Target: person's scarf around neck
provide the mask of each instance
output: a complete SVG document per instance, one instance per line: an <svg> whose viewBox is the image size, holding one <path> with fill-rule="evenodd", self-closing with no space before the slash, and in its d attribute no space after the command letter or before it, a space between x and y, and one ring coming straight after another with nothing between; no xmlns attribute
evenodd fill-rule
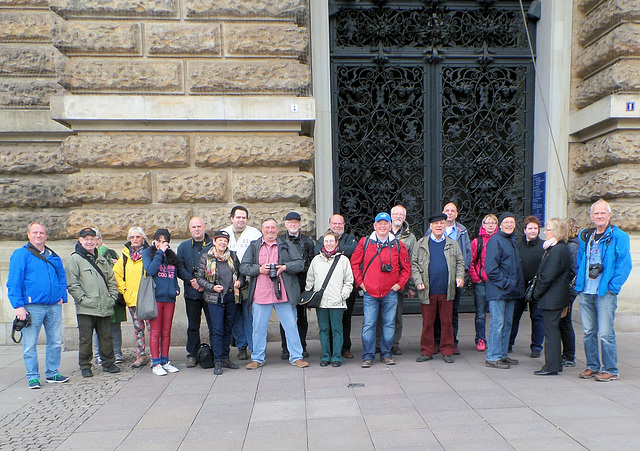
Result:
<svg viewBox="0 0 640 451"><path fill-rule="evenodd" d="M556 245L558 242L556 238L555 237L544 241L543 246L544 249L547 250L552 247Z"/></svg>
<svg viewBox="0 0 640 451"><path fill-rule="evenodd" d="M329 259L335 255L338 251L338 246L336 246L336 248L332 251L327 251L324 247L322 248L321 253L328 259Z"/></svg>

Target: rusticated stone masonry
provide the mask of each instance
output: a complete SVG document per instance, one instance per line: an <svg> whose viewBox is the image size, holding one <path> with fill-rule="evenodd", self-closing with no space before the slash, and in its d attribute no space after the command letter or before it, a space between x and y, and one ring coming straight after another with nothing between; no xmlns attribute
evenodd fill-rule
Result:
<svg viewBox="0 0 640 451"><path fill-rule="evenodd" d="M613 94L640 94L640 25L640 3L635 0L575 0L574 21L573 72L574 86L572 100L572 110L581 109ZM584 224L589 223L588 210L591 203L600 198L610 201L614 214L613 221L627 231L640 231L640 152L637 144L640 140L640 129L627 129L614 131L571 145L570 150L571 182L570 213Z"/></svg>

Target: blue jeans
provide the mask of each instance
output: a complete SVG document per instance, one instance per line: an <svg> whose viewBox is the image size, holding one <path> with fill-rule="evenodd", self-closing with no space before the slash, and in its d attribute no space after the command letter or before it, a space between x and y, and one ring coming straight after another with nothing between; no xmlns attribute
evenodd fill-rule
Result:
<svg viewBox="0 0 640 451"><path fill-rule="evenodd" d="M363 355L362 360L368 359L372 360L375 358L376 344L376 325L379 313L381 312L382 324L382 331L380 339L381 358L392 356L391 350L395 329L395 320L397 305L397 292L392 290L381 298L377 298L365 293L363 299L364 321L362 331Z"/></svg>
<svg viewBox="0 0 640 451"><path fill-rule="evenodd" d="M617 307L617 296L609 292L601 297L596 294L580 294L580 311L584 334L584 345L588 369L597 372L603 371L610 374L618 375L617 360L617 347L614 326L615 314ZM598 335L599 335L602 354L602 362L600 358L598 344Z"/></svg>
<svg viewBox="0 0 640 451"><path fill-rule="evenodd" d="M233 318L235 318L239 305L235 304L235 298L233 293L228 293L217 304L208 304L209 315L211 319L212 327L212 333L211 346L214 357L214 361L222 361L229 358L229 351L231 338Z"/></svg>
<svg viewBox="0 0 640 451"><path fill-rule="evenodd" d="M489 306L491 317L489 336L487 344L487 355L486 359L489 361L494 361L508 358L508 347L514 308L515 304L515 300L489 300Z"/></svg>
<svg viewBox="0 0 640 451"><path fill-rule="evenodd" d="M237 310L232 329L236 342L236 346L239 348L246 347L250 350L253 350L253 341L252 336L253 322L252 307L245 299Z"/></svg>
<svg viewBox="0 0 640 451"><path fill-rule="evenodd" d="M486 343L486 317L488 306L486 298L486 287L485 282L480 282L474 285L475 315L475 343L477 344L480 339L484 340Z"/></svg>
<svg viewBox="0 0 640 451"><path fill-rule="evenodd" d="M31 325L23 329L23 359L25 363L27 373L26 376L27 380L36 379L40 379L37 351L37 343L41 327L44 326L46 337L46 368L45 377L51 378L59 373L59 368L61 356L62 342L62 305L55 304L51 305L35 304L25 306L25 308L30 314L32 321Z"/></svg>
<svg viewBox="0 0 640 451"><path fill-rule="evenodd" d="M542 351L544 338L544 324L542 310L538 307L537 303L529 303L529 314L531 321L531 340L530 349L532 350ZM523 298L515 302L511 331L509 341L509 348L513 348L518 333L520 320L527 305L527 303Z"/></svg>
<svg viewBox="0 0 640 451"><path fill-rule="evenodd" d="M291 305L288 301L272 304L262 304L252 303L251 308L253 312L253 351L251 355L251 359L260 363L264 363L266 351L268 326L272 311L275 307L281 325L284 328L287 341L287 345L290 355L289 361L292 363L302 358L302 347L296 324L296 307Z"/></svg>

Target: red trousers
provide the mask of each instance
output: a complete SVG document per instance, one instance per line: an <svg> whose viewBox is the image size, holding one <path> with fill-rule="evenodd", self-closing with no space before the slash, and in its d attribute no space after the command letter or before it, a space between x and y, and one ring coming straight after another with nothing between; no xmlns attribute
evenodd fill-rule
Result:
<svg viewBox="0 0 640 451"><path fill-rule="evenodd" d="M158 359L162 356L167 357L169 354L171 335L172 320L174 315L175 303L157 302L158 314L155 318L149 320L150 337L149 344L152 359Z"/></svg>
<svg viewBox="0 0 640 451"><path fill-rule="evenodd" d="M421 304L423 323L421 338L421 354L429 356L433 356L434 350L434 328L436 313L439 313L441 325L441 332L440 351L443 356L449 355L453 355L454 349L454 341L452 321L453 313L453 301L447 299L445 294L429 294L430 304Z"/></svg>

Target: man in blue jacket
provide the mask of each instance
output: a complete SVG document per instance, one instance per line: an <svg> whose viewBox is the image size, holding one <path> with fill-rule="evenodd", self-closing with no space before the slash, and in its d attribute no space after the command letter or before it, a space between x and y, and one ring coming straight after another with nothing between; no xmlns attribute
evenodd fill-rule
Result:
<svg viewBox="0 0 640 451"><path fill-rule="evenodd" d="M518 360L508 357L508 345L512 322L515 302L524 296L525 291L523 274L514 234L516 226L515 216L510 213L503 213L498 220L500 229L487 244L485 262L485 271L487 275L486 290L486 297L489 303L491 317L490 330L487 346L486 366L494 368L507 369L512 365L518 365Z"/></svg>
<svg viewBox="0 0 640 451"><path fill-rule="evenodd" d="M605 382L618 379L617 356L617 347L614 326L614 321L617 304L617 295L630 274L632 267L629 236L610 222L612 215L610 205L601 198L590 207L590 217L596 227L582 230L579 235L579 247L577 256L576 291L580 293L580 311L584 334L584 345L588 368L580 374L580 378L587 379L593 377L598 381ZM602 350L602 360L600 356L598 346L598 334Z"/></svg>
<svg viewBox="0 0 640 451"><path fill-rule="evenodd" d="M44 326L47 339L46 348L46 382L51 383L63 383L69 381L68 377L62 376L59 372L62 344L62 304L67 302L67 288L65 271L60 257L44 244L48 237L47 227L37 221L28 225L27 231L28 243L14 252L11 257L7 285L9 299L19 319L25 320L29 314L32 324L23 329L23 358L26 368L29 389L41 389L37 350L37 343L41 327Z"/></svg>

